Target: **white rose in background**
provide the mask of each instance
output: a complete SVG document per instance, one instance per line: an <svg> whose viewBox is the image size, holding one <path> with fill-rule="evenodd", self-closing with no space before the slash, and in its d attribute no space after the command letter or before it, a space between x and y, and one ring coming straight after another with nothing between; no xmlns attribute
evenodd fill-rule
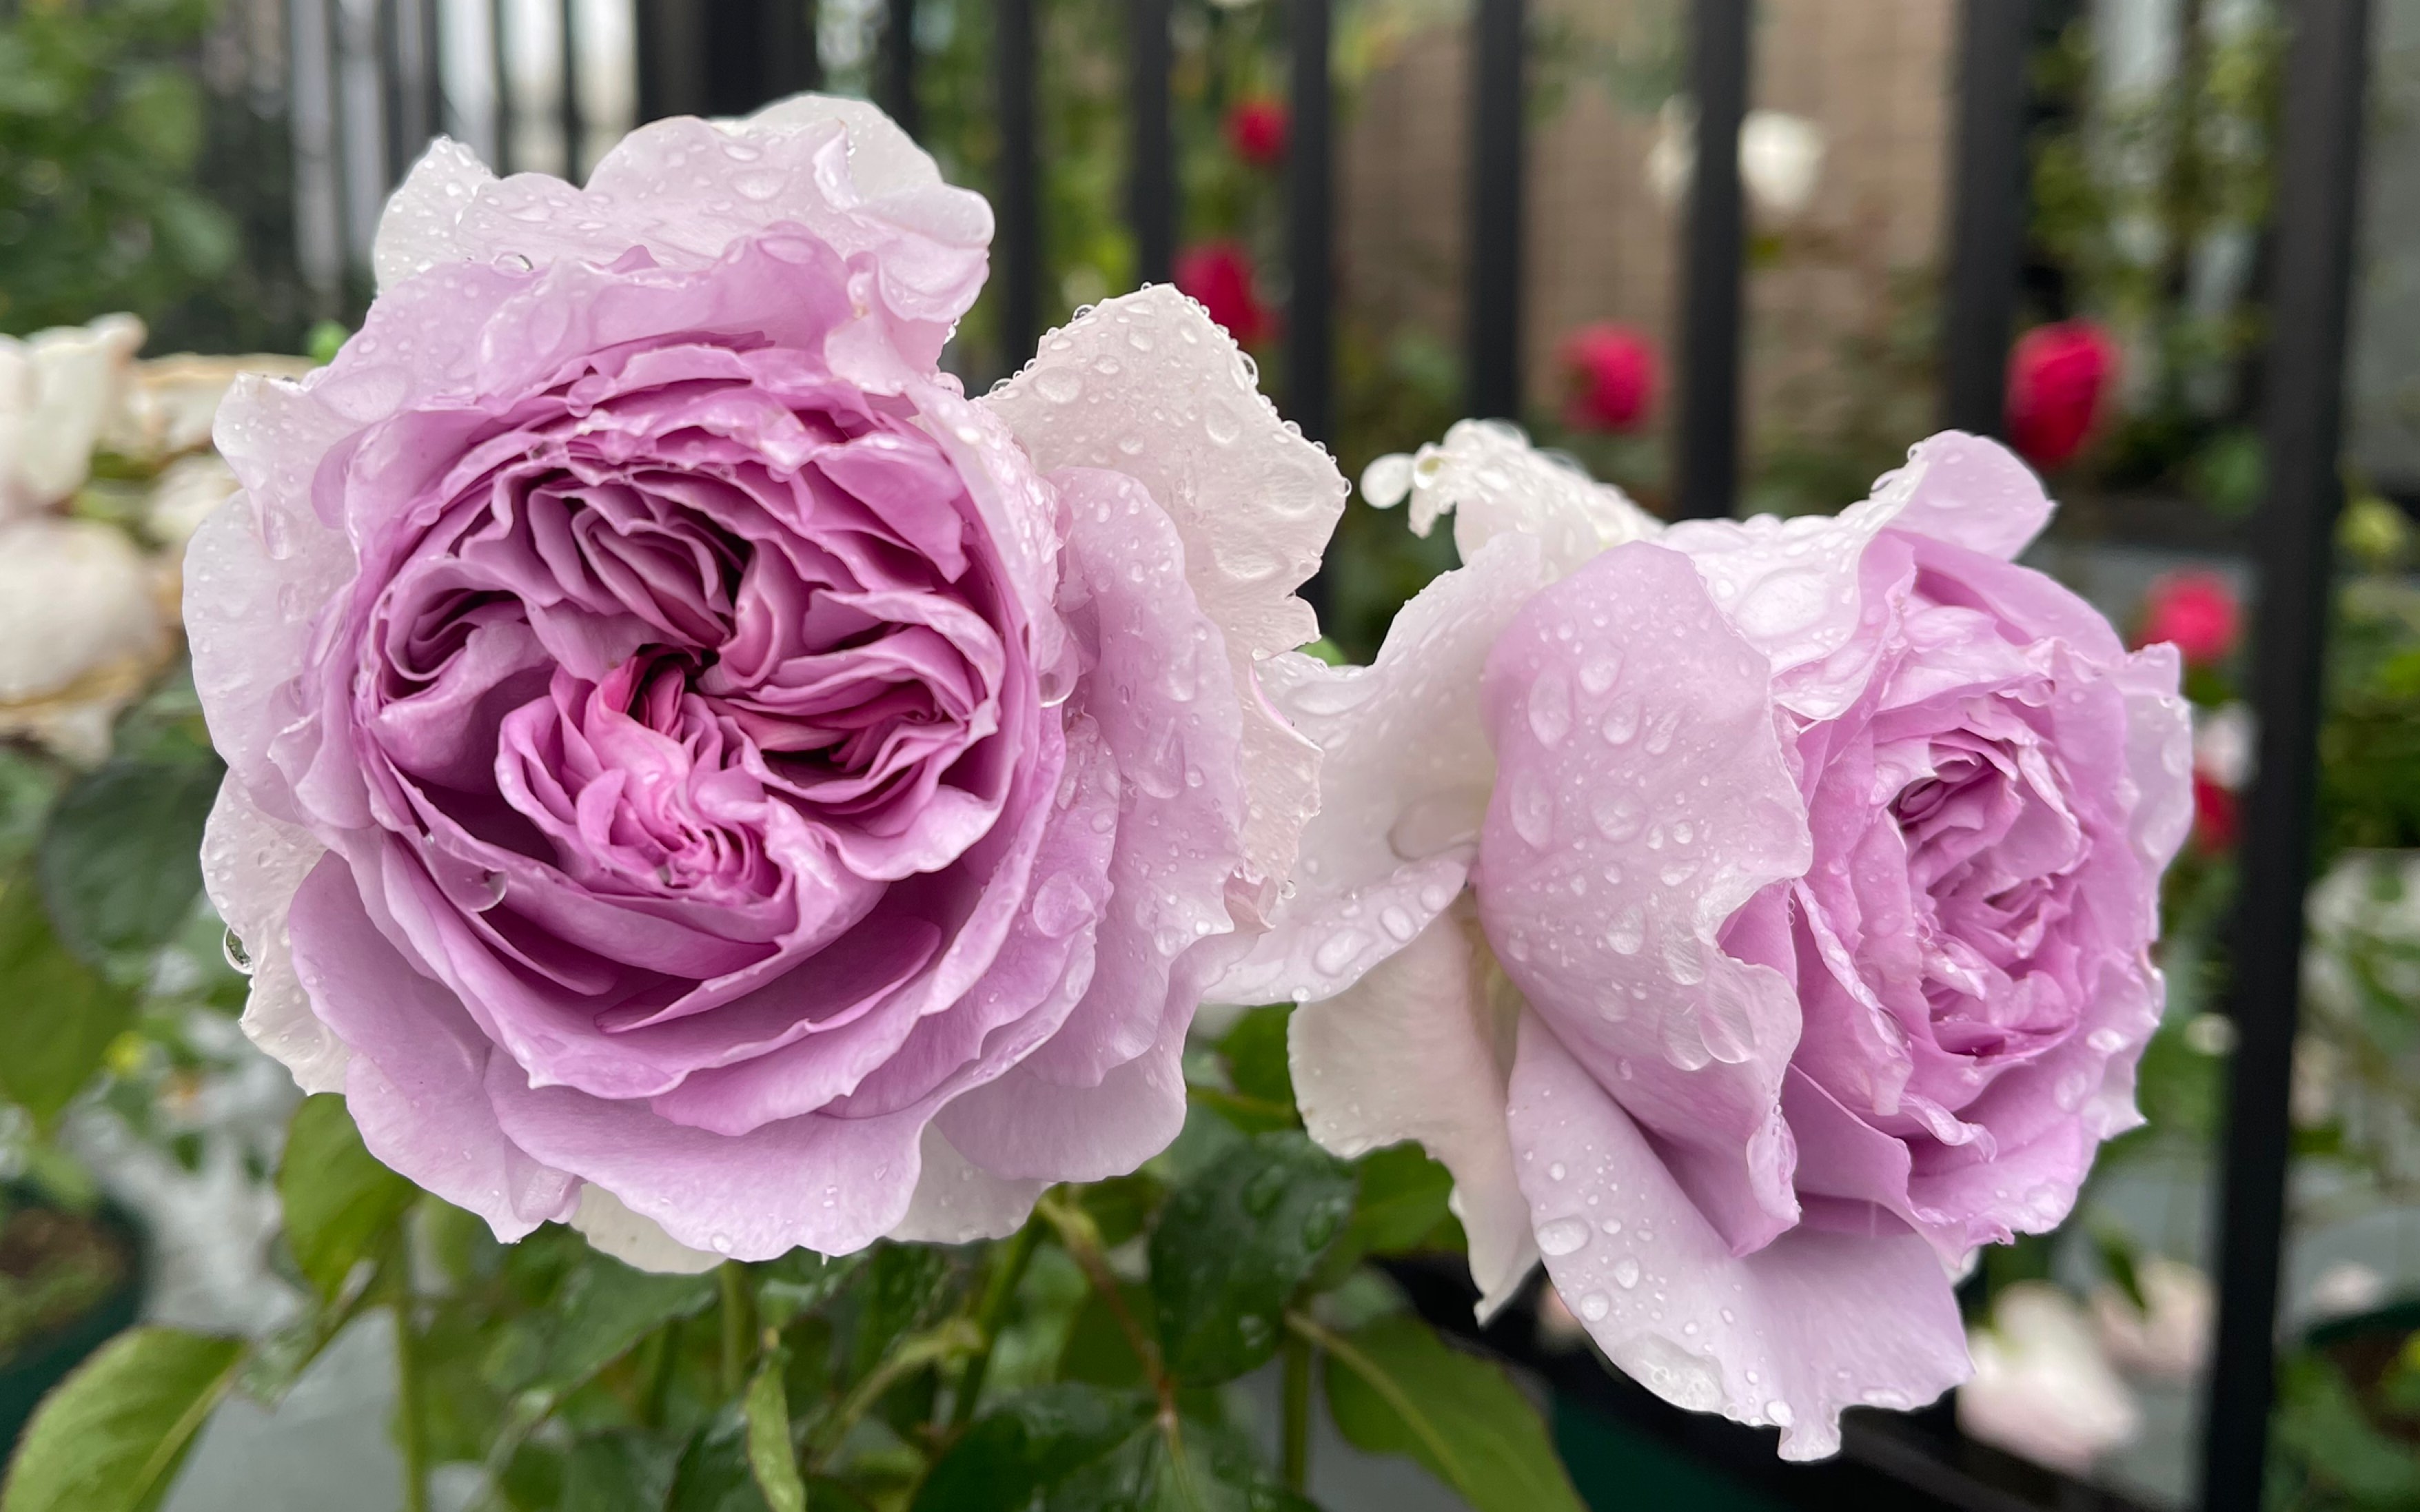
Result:
<svg viewBox="0 0 2420 1512"><path fill-rule="evenodd" d="M2156 1379L2187 1380L2206 1365L2215 1319L2215 1295L2210 1277L2198 1268L2178 1259L2154 1256L2140 1261L2135 1269L2142 1307L2113 1283L2103 1282L2092 1292L2091 1306L2098 1335L2109 1357L2127 1370Z"/></svg>
<svg viewBox="0 0 2420 1512"><path fill-rule="evenodd" d="M1751 110L1743 117L1739 147L1740 173L1749 198L1757 209L1777 220L1792 219L1807 207L1819 183L1827 144L1821 127L1805 117L1774 110ZM1696 116L1693 103L1678 96L1667 101L1659 114L1657 134L1646 161L1647 180L1657 198L1668 208L1678 205L1687 194L1696 162Z"/></svg>
<svg viewBox="0 0 2420 1512"><path fill-rule="evenodd" d="M0 736L31 736L71 761L94 764L107 756L111 720L148 684L168 653L170 642L155 594L153 569L125 532L95 521L36 517L0 524Z"/></svg>
<svg viewBox="0 0 2420 1512"><path fill-rule="evenodd" d="M1997 1298L1991 1324L1970 1330L1968 1340L1975 1374L1956 1394L1960 1427L1970 1437L2070 1473L2082 1473L2102 1454L2132 1440L2140 1431L2141 1418L2134 1397L2110 1363L2085 1315L2066 1293L2045 1282L2024 1282L2010 1287Z"/></svg>
<svg viewBox="0 0 2420 1512"><path fill-rule="evenodd" d="M131 315L107 315L85 326L52 329L23 339L0 336L0 519L46 510L73 494L86 480L91 455L119 401L127 372L147 333L141 321Z"/></svg>

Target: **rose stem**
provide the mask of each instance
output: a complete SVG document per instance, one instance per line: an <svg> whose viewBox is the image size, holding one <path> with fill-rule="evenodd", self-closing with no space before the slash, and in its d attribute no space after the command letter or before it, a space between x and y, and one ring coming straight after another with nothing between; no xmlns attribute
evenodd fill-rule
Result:
<svg viewBox="0 0 2420 1512"><path fill-rule="evenodd" d="M950 1427L953 1433L963 1428L971 1421L977 1407L996 1341L1022 1277L1038 1244L1043 1227L1042 1219L1032 1217L997 1251L974 1320L983 1341L969 1361L960 1379L952 1409Z"/></svg>
<svg viewBox="0 0 2420 1512"><path fill-rule="evenodd" d="M398 1246L388 1257L389 1281L393 1291L394 1343L396 1386L396 1430L402 1468L403 1512L427 1512L427 1451L423 1415L423 1382L413 1313L413 1299L407 1259Z"/></svg>
<svg viewBox="0 0 2420 1512"><path fill-rule="evenodd" d="M739 1261L724 1261L717 1270L720 1295L721 1348L721 1383L725 1397L736 1397L745 1385L752 1334L746 1271Z"/></svg>
<svg viewBox="0 0 2420 1512"><path fill-rule="evenodd" d="M1306 1493L1310 1448L1311 1385L1312 1354L1309 1341L1290 1329L1284 1339L1282 1385L1283 1421L1281 1473L1284 1488L1298 1496Z"/></svg>
<svg viewBox="0 0 2420 1512"><path fill-rule="evenodd" d="M942 1363L957 1355L971 1353L982 1342L970 1321L954 1317L928 1332L904 1341L857 1382L829 1416L815 1424L808 1438L803 1468L818 1471L845 1437L849 1428L897 1382L917 1371Z"/></svg>

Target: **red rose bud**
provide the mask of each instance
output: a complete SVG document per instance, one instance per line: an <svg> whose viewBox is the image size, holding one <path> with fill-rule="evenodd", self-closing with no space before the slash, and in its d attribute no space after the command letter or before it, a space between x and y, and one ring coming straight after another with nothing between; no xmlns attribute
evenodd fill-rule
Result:
<svg viewBox="0 0 2420 1512"><path fill-rule="evenodd" d="M2007 424L2011 445L2038 469L2050 470L2065 465L2082 449L2097 420L2118 362L2116 343L2101 327L2087 320L2071 320L2034 328L2018 340L2010 358L2007 401Z"/></svg>
<svg viewBox="0 0 2420 1512"><path fill-rule="evenodd" d="M1254 269L1249 252L1233 241L1214 241L1191 247L1179 255L1173 274L1177 289L1199 302L1240 345L1254 346L1271 334L1273 317L1254 290Z"/></svg>
<svg viewBox="0 0 2420 1512"><path fill-rule="evenodd" d="M1249 165L1262 168L1273 167L1284 159L1290 136L1290 114L1284 102L1266 97L1255 97L1239 100L1229 110L1224 127L1228 143L1237 157Z"/></svg>
<svg viewBox="0 0 2420 1512"><path fill-rule="evenodd" d="M2172 642L2189 664L2211 665L2222 660L2234 650L2241 633L2241 609L2234 593L2223 577L2205 571L2183 571L2164 575L2154 581L2147 595L2138 644Z"/></svg>
<svg viewBox="0 0 2420 1512"><path fill-rule="evenodd" d="M1565 409L1565 423L1577 431L1622 434L1641 427L1652 415L1659 383L1659 364L1653 346L1633 329L1614 323L1598 323L1578 328L1566 338L1559 356L1571 394Z"/></svg>

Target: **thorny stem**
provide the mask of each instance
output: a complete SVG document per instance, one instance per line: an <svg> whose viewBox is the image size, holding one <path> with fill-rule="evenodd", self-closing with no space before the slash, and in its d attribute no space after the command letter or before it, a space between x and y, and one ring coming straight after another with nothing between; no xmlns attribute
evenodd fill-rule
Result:
<svg viewBox="0 0 2420 1512"><path fill-rule="evenodd" d="M952 1409L950 1427L953 1432L962 1429L974 1416L998 1337L1019 1284L1037 1247L1043 1226L1039 1219L1030 1219L997 1254L973 1321L982 1340L960 1377Z"/></svg>
<svg viewBox="0 0 2420 1512"><path fill-rule="evenodd" d="M1290 1329L1283 1343L1281 1475L1284 1488L1298 1496L1306 1493L1310 1450L1310 1420L1312 1351L1309 1341L1300 1334Z"/></svg>
<svg viewBox="0 0 2420 1512"><path fill-rule="evenodd" d="M906 1340L858 1381L829 1416L818 1422L809 1435L804 1458L805 1465L819 1470L857 1421L897 1382L919 1370L976 1350L984 1343L973 1323L964 1319L951 1319L929 1332Z"/></svg>
<svg viewBox="0 0 2420 1512"><path fill-rule="evenodd" d="M752 1331L745 1271L739 1261L724 1261L717 1270L720 1302L721 1345L721 1385L725 1397L737 1396L745 1385Z"/></svg>
<svg viewBox="0 0 2420 1512"><path fill-rule="evenodd" d="M1156 1347L1131 1314L1119 1281L1109 1266L1096 1224L1081 1208L1053 1193L1047 1194L1037 1204L1035 1212L1048 1221L1057 1232L1062 1244L1106 1304L1163 1401L1172 1399L1172 1385L1167 1378Z"/></svg>

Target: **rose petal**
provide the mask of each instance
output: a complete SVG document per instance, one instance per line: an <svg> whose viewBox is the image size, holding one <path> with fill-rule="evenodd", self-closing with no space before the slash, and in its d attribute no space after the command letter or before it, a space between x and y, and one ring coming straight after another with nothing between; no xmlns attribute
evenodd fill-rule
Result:
<svg viewBox="0 0 2420 1512"><path fill-rule="evenodd" d="M1537 542L1546 579L1559 579L1609 547L1659 535L1663 527L1617 488L1595 481L1569 462L1535 450L1517 427L1501 421L1464 420L1449 429L1441 443L1423 446L1410 464L1409 524L1415 534L1428 535L1440 514L1454 511L1454 541L1463 563L1474 563L1482 548L1499 536L1518 535ZM1397 501L1389 498L1371 501L1384 508Z"/></svg>
<svg viewBox="0 0 2420 1512"><path fill-rule="evenodd" d="M517 1241L546 1221L566 1219L575 1209L577 1183L570 1175L533 1158L501 1126L481 1086L495 1062L506 1063L448 990L416 971L371 922L344 861L333 853L321 857L296 893L288 921L296 970L317 1014L350 1049L344 1088L349 1110L372 1154L422 1187L487 1219L502 1242Z"/></svg>
<svg viewBox="0 0 2420 1512"><path fill-rule="evenodd" d="M1347 1160L1405 1139L1416 1140L1454 1175L1453 1207L1468 1238L1470 1270L1482 1293L1478 1309L1482 1320L1512 1297L1538 1259L1528 1203L1518 1185L1505 1120L1511 1018L1491 1006L1462 916L1442 916L1356 983L1325 1001L1304 1004L1292 1016L1289 1040L1290 1061L1305 1129L1324 1148Z"/></svg>
<svg viewBox="0 0 2420 1512"><path fill-rule="evenodd" d="M721 1257L677 1243L654 1221L632 1211L610 1193L592 1183L583 1183L569 1225L583 1234L594 1248L636 1268L656 1273L693 1274L708 1272L722 1263Z"/></svg>
<svg viewBox="0 0 2420 1512"><path fill-rule="evenodd" d="M1302 645L1318 635L1315 618L1294 592L1315 569L1348 490L1326 453L1283 424L1232 338L1174 289L1156 285L1109 301L1045 339L1035 361L981 402L1008 423L1045 472L1067 467L1102 468L1133 476L1175 522L1195 597L1221 634L1244 722L1243 749L1249 803L1245 841L1256 920L1275 909L1277 889L1292 869L1298 837L1316 804L1318 752L1269 707L1257 690L1255 669L1264 659Z"/></svg>
<svg viewBox="0 0 2420 1512"><path fill-rule="evenodd" d="M1523 1015L1511 1087L1511 1132L1521 1185L1537 1217L1537 1241L1556 1287L1614 1365L1669 1402L1754 1424L1778 1424L1784 1459L1816 1459L1838 1450L1839 1412L1860 1404L1905 1410L1931 1400L1971 1373L1951 1282L1931 1248L1911 1231L1866 1237L1799 1227L1751 1256L1740 1257L1675 1181L1653 1144L1536 1015Z"/></svg>
<svg viewBox="0 0 2420 1512"><path fill-rule="evenodd" d="M1913 446L1906 465L1876 481L1873 497L1898 504L1894 528L1954 544L1982 554L2013 561L2046 525L2055 509L2036 473L2009 450L1992 440L1947 430Z"/></svg>
<svg viewBox="0 0 2420 1512"><path fill-rule="evenodd" d="M1031 1217L1035 1201L1051 1182L1042 1180L1016 1180L999 1177L961 1156L937 1126L926 1126L922 1141L922 1172L908 1211L889 1236L895 1242L954 1244L1004 1238L1017 1230Z"/></svg>
<svg viewBox="0 0 2420 1512"><path fill-rule="evenodd" d="M1325 997L1343 989L1429 924L1462 890L1495 775L1495 762L1479 717L1479 679L1497 637L1544 579L1536 542L1517 532L1488 541L1462 568L1440 575L1399 611L1373 667L1333 669L1306 656L1280 657L1263 670L1272 700L1291 724L1322 747L1320 810L1304 829L1292 896L1243 962L1213 988L1216 1001L1241 1004Z"/></svg>
<svg viewBox="0 0 2420 1512"><path fill-rule="evenodd" d="M1798 1218L1790 1180L1794 1155L1780 1106L1781 1078L1800 1034L1793 984L1776 965L1738 960L1716 933L1761 888L1806 872L1811 848L1803 802L1782 762L1764 658L1734 633L1685 558L1659 545L1619 546L1529 600L1489 657L1481 702L1500 768L1481 846L1479 912L1506 974L1630 1114L1666 1141L1678 1178L1741 1254L1758 1248Z"/></svg>
<svg viewBox="0 0 2420 1512"><path fill-rule="evenodd" d="M252 801L236 777L224 780L207 823L201 851L204 884L212 904L250 958L250 984L240 1026L248 1038L287 1068L306 1094L343 1089L348 1055L343 1041L314 1014L294 963L287 918L296 892L327 850L309 832L268 817Z"/></svg>

